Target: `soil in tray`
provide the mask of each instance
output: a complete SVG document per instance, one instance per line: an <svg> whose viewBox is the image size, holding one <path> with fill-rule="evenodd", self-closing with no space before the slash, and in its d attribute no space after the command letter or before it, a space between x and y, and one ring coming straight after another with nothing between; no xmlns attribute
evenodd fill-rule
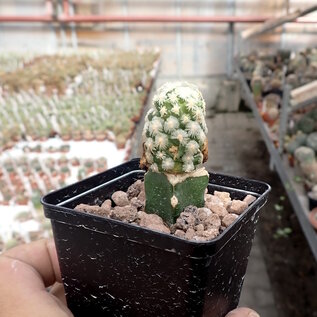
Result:
<svg viewBox="0 0 317 317"><path fill-rule="evenodd" d="M255 201L255 197L251 195L245 196L244 200L231 200L230 193L215 191L213 194L205 193L205 206L201 208L190 206L186 207L173 225L168 225L163 222L162 218L155 214L149 214L144 212L145 206L145 194L143 181L138 180L128 188L127 192L121 191L117 191L112 194L111 199L107 199L100 205L91 205L81 204L75 207L76 210L114 219L119 220L150 229L177 236L188 240L203 241L209 241L215 238L235 221L236 221L246 208Z"/></svg>
<svg viewBox="0 0 317 317"><path fill-rule="evenodd" d="M263 142L261 140L256 148L249 152L245 151L239 159L248 161L248 169L244 176L260 179L270 184L272 188L268 202L264 207L259 223L260 238L269 276L271 281L276 304L280 317L310 317L317 316L317 265L311 252L298 220L277 173L269 171L269 157Z"/></svg>

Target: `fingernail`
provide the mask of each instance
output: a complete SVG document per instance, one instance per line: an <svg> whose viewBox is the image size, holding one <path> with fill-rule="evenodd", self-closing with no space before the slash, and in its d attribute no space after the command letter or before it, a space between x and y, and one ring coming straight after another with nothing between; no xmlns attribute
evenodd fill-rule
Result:
<svg viewBox="0 0 317 317"><path fill-rule="evenodd" d="M248 315L248 317L259 317L261 316L257 313L253 311L254 312L250 312Z"/></svg>

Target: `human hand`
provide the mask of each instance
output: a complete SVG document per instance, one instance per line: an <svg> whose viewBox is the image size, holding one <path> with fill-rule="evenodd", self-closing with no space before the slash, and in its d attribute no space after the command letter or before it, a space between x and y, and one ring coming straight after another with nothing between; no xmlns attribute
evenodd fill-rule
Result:
<svg viewBox="0 0 317 317"><path fill-rule="evenodd" d="M240 308L238 308L230 312L225 316L227 317L260 317L259 314L252 310L248 308L242 307Z"/></svg>
<svg viewBox="0 0 317 317"><path fill-rule="evenodd" d="M0 256L0 317L15 317L19 316L24 317L74 317L67 307L63 288L61 282L61 277L54 242L51 240L40 240L29 244L25 244L9 250ZM53 285L49 292L46 288Z"/></svg>

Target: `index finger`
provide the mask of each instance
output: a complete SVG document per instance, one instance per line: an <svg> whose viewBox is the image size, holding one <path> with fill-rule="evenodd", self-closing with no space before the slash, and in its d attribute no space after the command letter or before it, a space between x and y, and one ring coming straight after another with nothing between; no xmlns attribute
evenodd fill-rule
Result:
<svg viewBox="0 0 317 317"><path fill-rule="evenodd" d="M50 286L57 281L62 282L56 251L55 245L53 240L43 239L45 240L40 240L27 244L22 245L9 250L2 254L0 257L5 257L14 261L19 261L33 268L40 276L46 286Z"/></svg>
<svg viewBox="0 0 317 317"><path fill-rule="evenodd" d="M260 315L253 310L245 307L241 307L232 311L225 316L228 317L260 317Z"/></svg>

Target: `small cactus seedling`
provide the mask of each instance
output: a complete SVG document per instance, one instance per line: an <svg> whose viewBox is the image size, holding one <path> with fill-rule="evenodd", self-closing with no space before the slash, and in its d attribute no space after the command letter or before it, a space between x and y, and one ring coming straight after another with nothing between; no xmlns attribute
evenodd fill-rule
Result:
<svg viewBox="0 0 317 317"><path fill-rule="evenodd" d="M153 105L146 115L143 133L143 155L140 162L141 167L147 167L148 171L145 175L145 187L146 203L145 210L149 213L155 213L162 217L169 224L173 223L186 206L193 205L200 207L204 207L204 193L208 184L208 173L202 165L208 158L207 128L205 121L205 103L201 94L196 86L183 82L165 83L153 98Z"/></svg>
<svg viewBox="0 0 317 317"><path fill-rule="evenodd" d="M262 95L262 91L263 87L262 78L258 76L254 76L251 81L251 85L252 91L257 102L258 101L261 99Z"/></svg>

